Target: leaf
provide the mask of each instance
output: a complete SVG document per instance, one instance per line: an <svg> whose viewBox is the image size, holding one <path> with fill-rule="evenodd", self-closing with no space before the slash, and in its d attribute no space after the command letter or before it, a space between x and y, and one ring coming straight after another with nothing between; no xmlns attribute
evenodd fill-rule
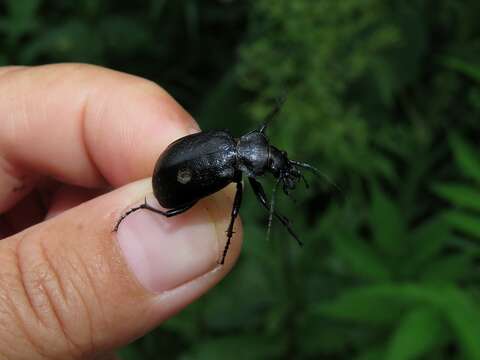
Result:
<svg viewBox="0 0 480 360"><path fill-rule="evenodd" d="M457 58L451 57L446 57L441 61L444 65L451 69L459 72L471 78L476 81L480 82L480 66L471 64L463 60Z"/></svg>
<svg viewBox="0 0 480 360"><path fill-rule="evenodd" d="M395 204L375 185L372 188L372 201L370 213L370 224L372 228L374 240L378 247L388 255L393 256L398 256L405 252L404 242L405 226L403 214L399 210Z"/></svg>
<svg viewBox="0 0 480 360"><path fill-rule="evenodd" d="M374 299L375 295L380 299L387 299L401 301L404 305L409 304L429 304L435 306L439 311L443 313L452 329L459 342L462 349L467 357L473 359L480 359L480 342L478 341L480 332L480 312L471 296L466 292L458 289L450 285L442 286L432 286L412 284L404 284L402 285L381 285L367 289L365 294L367 294Z"/></svg>
<svg viewBox="0 0 480 360"><path fill-rule="evenodd" d="M304 356L300 358L319 358L319 353L323 355L341 352L347 346L351 345L352 337L356 335L356 329L352 330L352 326L348 324L342 324L336 320L326 319L325 317L312 315L308 308L305 315L301 317L297 328L298 346Z"/></svg>
<svg viewBox="0 0 480 360"><path fill-rule="evenodd" d="M386 358L388 360L404 360L420 358L427 353L439 343L443 341L445 335L443 322L437 310L430 307L421 307L411 311L400 321L398 326L390 341Z"/></svg>
<svg viewBox="0 0 480 360"><path fill-rule="evenodd" d="M278 358L283 352L283 345L281 341L273 341L266 337L251 335L233 335L231 336L218 337L205 341L197 342L195 347L189 353L182 356L182 359L202 360L219 359L241 360L246 359L258 360L270 358Z"/></svg>
<svg viewBox="0 0 480 360"><path fill-rule="evenodd" d="M6 4L8 11L8 15L16 20L21 19L31 20L34 16L41 4L42 0L6 0Z"/></svg>
<svg viewBox="0 0 480 360"><path fill-rule="evenodd" d="M370 286L350 289L345 291L335 300L321 304L316 307L316 313L322 315L336 319L376 325L393 323L399 319L403 311L410 306L410 301L399 297L401 289L395 287L390 285L380 285L376 286Z"/></svg>
<svg viewBox="0 0 480 360"><path fill-rule="evenodd" d="M385 281L391 278L389 270L385 265L379 255L375 253L371 246L369 246L361 239L349 234L343 234L339 233L332 237L332 245L336 253L346 264L354 274L364 279L379 281Z"/></svg>
<svg viewBox="0 0 480 360"><path fill-rule="evenodd" d="M452 135L449 140L453 151L456 162L462 172L467 176L480 183L480 160L478 156L476 151L468 144L461 139L458 135Z"/></svg>
<svg viewBox="0 0 480 360"><path fill-rule="evenodd" d="M2 25L3 30L15 41L23 35L35 29L38 21L35 15L41 4L42 0L6 0L6 6L8 15Z"/></svg>
<svg viewBox="0 0 480 360"><path fill-rule="evenodd" d="M434 216L433 218L416 227L411 233L409 240L410 246L414 250L409 259L407 266L409 265L414 268L420 265L424 262L437 255L444 246L446 242L450 239L450 233L447 225L444 219L440 216Z"/></svg>
<svg viewBox="0 0 480 360"><path fill-rule="evenodd" d="M97 34L98 29L94 29L87 24L78 20L71 20L51 28L40 34L26 46L22 50L19 55L20 62L28 64L33 63L36 58L47 55L53 56L56 60L73 61L97 62L102 57L103 45L102 38Z"/></svg>
<svg viewBox="0 0 480 360"><path fill-rule="evenodd" d="M131 17L123 16L108 16L99 24L98 29L101 33L104 40L111 50L120 55L127 56L131 53L141 51L145 46L149 46L153 41L142 20Z"/></svg>
<svg viewBox="0 0 480 360"><path fill-rule="evenodd" d="M472 215L466 212L459 210L448 210L443 213L444 219L452 226L456 229L468 235L478 238L480 238L480 217Z"/></svg>
<svg viewBox="0 0 480 360"><path fill-rule="evenodd" d="M447 319L459 342L461 347L467 359L480 359L480 343L479 339L480 333L480 312L477 305L469 294L464 291L451 287L446 287L439 291L439 296L437 302L441 304L442 309L446 314Z"/></svg>
<svg viewBox="0 0 480 360"><path fill-rule="evenodd" d="M397 175L391 159L381 153L369 153L368 156L373 168L378 169L378 173L391 181L395 181Z"/></svg>
<svg viewBox="0 0 480 360"><path fill-rule="evenodd" d="M174 333L182 334L182 337L192 340L198 337L199 328L198 324L199 312L200 304L197 303L191 306L190 306L185 309L179 314L169 319L162 324L162 329Z"/></svg>
<svg viewBox="0 0 480 360"><path fill-rule="evenodd" d="M467 358L480 359L480 341L478 341L480 332L480 312L472 297L466 292L449 285L445 286L433 286L413 284L404 284L400 285L379 285L349 290L345 292L336 300L330 303L320 305L317 309L319 313L341 319L353 321L361 321L367 323L388 323L394 321L400 315L402 310L420 305L432 306L442 314L452 329L461 347Z"/></svg>
<svg viewBox="0 0 480 360"><path fill-rule="evenodd" d="M457 206L480 211L480 191L472 187L461 184L449 183L451 184L438 184L433 187L435 192L444 198L452 203Z"/></svg>
<svg viewBox="0 0 480 360"><path fill-rule="evenodd" d="M386 350L381 347L375 347L371 348L368 348L368 350L358 356L353 359L355 360L384 360L385 358L385 351Z"/></svg>
<svg viewBox="0 0 480 360"><path fill-rule="evenodd" d="M451 283L459 281L463 278L474 272L475 270L472 266L473 262L471 256L462 253L460 254L448 255L438 260L429 262L423 267L421 277L424 281L428 282L447 283Z"/></svg>
<svg viewBox="0 0 480 360"><path fill-rule="evenodd" d="M119 359L124 360L132 360L141 359L143 358L143 354L132 344L130 344L117 351L116 355L117 355Z"/></svg>

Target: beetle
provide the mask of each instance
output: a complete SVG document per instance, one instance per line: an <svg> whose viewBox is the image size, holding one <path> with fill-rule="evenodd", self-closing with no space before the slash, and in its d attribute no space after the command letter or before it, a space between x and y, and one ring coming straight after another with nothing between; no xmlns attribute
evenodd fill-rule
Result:
<svg viewBox="0 0 480 360"><path fill-rule="evenodd" d="M258 200L269 212L268 233L273 216L281 222L301 247L302 243L291 227L290 221L274 209L274 200L277 187L281 185L284 193L289 194L302 178L307 188L308 184L300 169L307 169L320 176L324 176L319 170L308 164L289 159L287 153L271 145L266 135L267 126L279 111L281 103L277 105L260 128L249 132L236 139L226 130L218 130L195 133L178 139L169 145L156 162L152 178L152 186L155 198L166 211L152 207L146 202L127 211L116 223L115 232L124 218L133 212L143 209L168 217L176 216L192 208L199 200L220 190L232 182L237 185L229 225L226 231L227 239L219 264L224 264L233 233L234 224L240 210L243 194L242 177L246 176ZM270 205L265 192L257 178L264 176L268 172L277 180Z"/></svg>

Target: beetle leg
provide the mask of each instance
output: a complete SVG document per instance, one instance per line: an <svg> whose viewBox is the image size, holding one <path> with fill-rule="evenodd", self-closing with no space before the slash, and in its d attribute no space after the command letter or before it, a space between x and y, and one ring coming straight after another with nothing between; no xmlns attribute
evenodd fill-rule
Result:
<svg viewBox="0 0 480 360"><path fill-rule="evenodd" d="M171 209L164 211L157 209L153 207L148 204L145 197L144 203L136 207L130 209L124 214L121 217L118 221L113 231L116 232L118 229L120 224L126 217L132 213L142 209L148 210L162 215L166 217L170 217L178 215L190 209L196 202L191 203L186 205L182 207Z"/></svg>
<svg viewBox="0 0 480 360"><path fill-rule="evenodd" d="M273 215L284 225L290 234L297 242L301 247L303 244L293 230L290 225L290 221L284 216L278 213L274 209L270 209L267 202L267 198L264 190L262 186L255 178L249 177L249 181L255 194L257 198L260 202L267 210L272 211Z"/></svg>
<svg viewBox="0 0 480 360"><path fill-rule="evenodd" d="M243 192L243 187L241 181L236 181L236 192L234 200L232 209L230 222L227 231L227 241L225 245L220 263L222 265L224 264L225 258L228 251L233 233L233 228L235 220L238 215L241 205L242 198Z"/></svg>

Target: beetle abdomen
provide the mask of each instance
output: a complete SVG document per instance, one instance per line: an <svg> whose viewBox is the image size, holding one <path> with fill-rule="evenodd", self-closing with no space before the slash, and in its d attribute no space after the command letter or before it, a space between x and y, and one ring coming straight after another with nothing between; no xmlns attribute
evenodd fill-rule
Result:
<svg viewBox="0 0 480 360"><path fill-rule="evenodd" d="M176 208L193 202L217 191L229 184L235 178L236 146L235 141L229 133L224 131L212 131L193 134L179 139L170 145L159 158L156 164L152 179L154 194L161 205L166 208Z"/></svg>

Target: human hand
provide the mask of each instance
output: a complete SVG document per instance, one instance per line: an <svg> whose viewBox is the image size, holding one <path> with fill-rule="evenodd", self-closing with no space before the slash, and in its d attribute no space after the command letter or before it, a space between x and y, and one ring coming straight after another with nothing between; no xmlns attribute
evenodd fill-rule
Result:
<svg viewBox="0 0 480 360"><path fill-rule="evenodd" d="M217 261L222 251L232 202L228 189L201 201L190 211L169 219L149 212L139 211L126 218L117 233L111 232L121 214L144 199L151 191L150 180L138 180L150 176L157 157L171 141L199 129L193 119L160 87L141 78L89 65L63 64L29 68L13 67L0 68L0 239L0 315L0 359L68 359L108 357L113 350L135 339L173 315L217 283L233 266L241 247L240 221L236 221L236 231L224 266L218 268ZM147 196L148 202L154 204L153 198Z"/></svg>

